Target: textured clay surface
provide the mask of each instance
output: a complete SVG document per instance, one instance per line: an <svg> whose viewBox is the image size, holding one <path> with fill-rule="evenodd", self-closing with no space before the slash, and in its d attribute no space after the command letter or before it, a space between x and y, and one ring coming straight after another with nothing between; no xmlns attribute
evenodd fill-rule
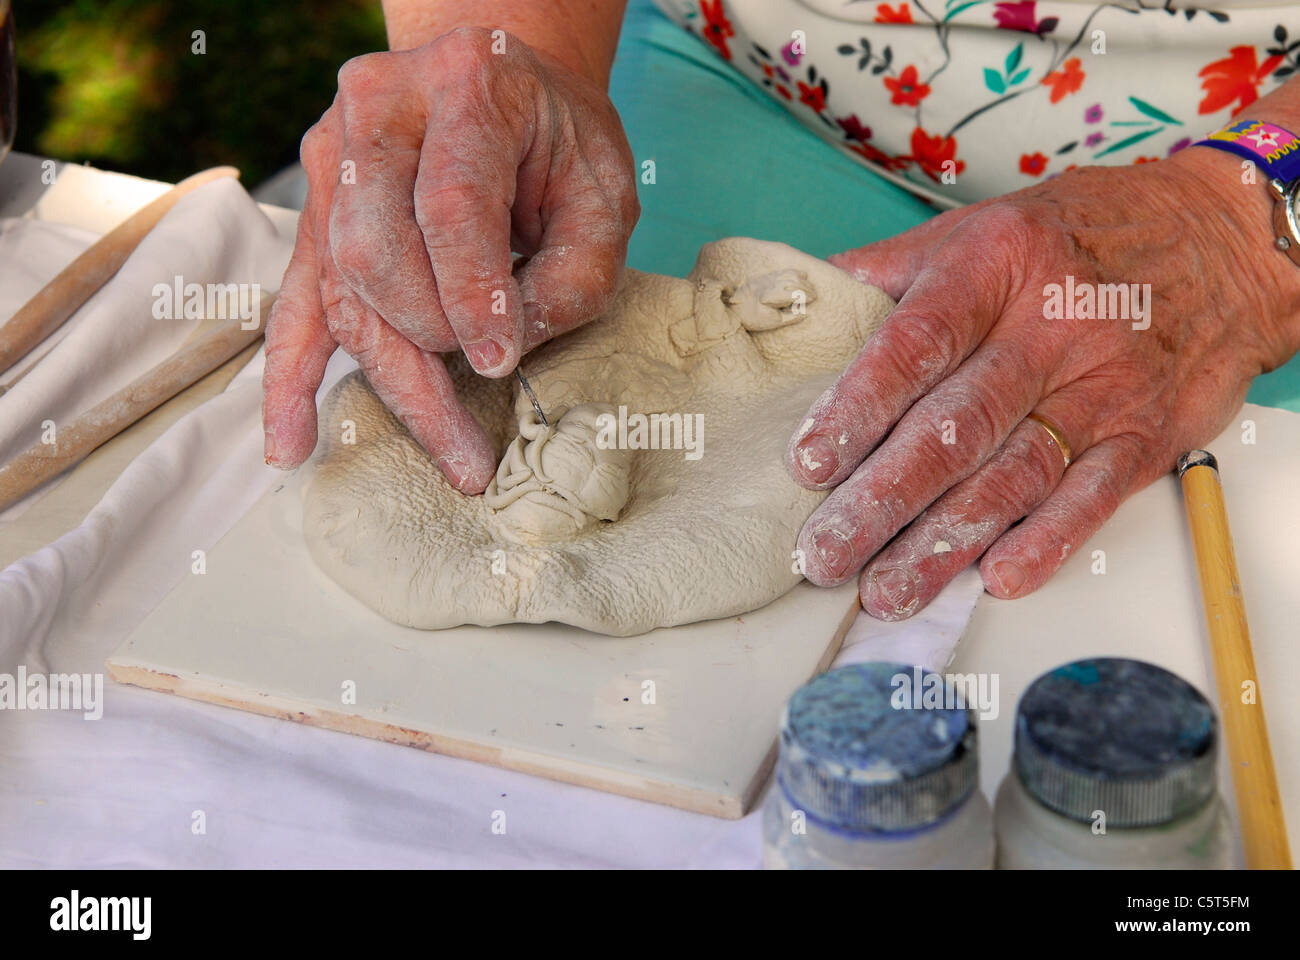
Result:
<svg viewBox="0 0 1300 960"><path fill-rule="evenodd" d="M800 489L787 475L783 455L807 408L852 359L894 306L888 296L824 262L781 244L734 237L704 246L688 279L627 271L609 314L526 355L522 367L549 418L550 427L540 426L514 378L488 381L449 357L458 393L498 447L503 465L485 497L458 494L357 372L340 381L322 405L318 453L308 465L303 524L311 554L321 569L365 604L398 623L421 628L559 621L608 635L634 635L659 627L741 614L765 605L799 583L793 551L801 525L827 494ZM637 414L674 416L657 434L685 445L683 425L692 424L691 449L633 449ZM625 449L605 449L596 436L602 416L616 419L622 406L629 426Z"/></svg>

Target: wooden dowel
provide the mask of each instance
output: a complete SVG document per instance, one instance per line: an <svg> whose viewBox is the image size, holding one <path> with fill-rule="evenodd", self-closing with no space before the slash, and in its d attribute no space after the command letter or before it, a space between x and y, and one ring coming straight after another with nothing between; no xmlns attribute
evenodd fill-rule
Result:
<svg viewBox="0 0 1300 960"><path fill-rule="evenodd" d="M259 324L247 331L235 320L209 332L160 363L92 409L65 425L54 424L54 443L38 443L0 468L0 510L5 508L67 468L79 462L105 442L224 363L262 336L267 315L275 295L262 295L259 307Z"/></svg>
<svg viewBox="0 0 1300 960"><path fill-rule="evenodd" d="M224 166L203 171L185 179L138 211L83 252L22 307L0 329L0 375L59 327L114 275L147 234L183 195L219 178L240 176L236 168Z"/></svg>
<svg viewBox="0 0 1300 960"><path fill-rule="evenodd" d="M1179 469L1186 512L1194 546L1215 677L1218 703L1232 774L1247 867L1254 869L1291 869L1291 855L1247 622L1245 606L1215 457L1198 449L1179 458Z"/></svg>

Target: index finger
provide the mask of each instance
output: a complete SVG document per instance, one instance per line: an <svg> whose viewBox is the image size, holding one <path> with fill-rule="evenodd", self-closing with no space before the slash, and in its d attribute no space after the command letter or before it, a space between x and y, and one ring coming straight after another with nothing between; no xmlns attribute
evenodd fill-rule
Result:
<svg viewBox="0 0 1300 960"><path fill-rule="evenodd" d="M306 461L314 448L317 438L317 416L315 396L324 376L325 368L337 345L326 324L317 283L318 266L309 216L304 213L300 218L294 252L281 284L280 293L267 319L265 342L263 421L266 463L290 470Z"/></svg>
<svg viewBox="0 0 1300 960"><path fill-rule="evenodd" d="M504 377L515 369L523 352L524 324L520 291L512 274L511 222L521 148L510 133L513 123L490 100L481 79L439 91L438 107L431 115L415 185L415 213L433 269L441 307L475 371L489 377Z"/></svg>
<svg viewBox="0 0 1300 960"><path fill-rule="evenodd" d="M520 270L517 276L524 302L525 333L524 350L530 350L544 342L594 319L604 313L614 299L626 256L630 229L626 228L625 211L620 210L594 191L588 191L586 196L569 197L548 223L542 238L542 247Z"/></svg>

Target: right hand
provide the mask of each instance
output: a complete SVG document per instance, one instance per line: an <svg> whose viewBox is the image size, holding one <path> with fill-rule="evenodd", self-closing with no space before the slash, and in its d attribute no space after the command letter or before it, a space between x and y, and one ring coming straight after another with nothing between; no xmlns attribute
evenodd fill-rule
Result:
<svg viewBox="0 0 1300 960"><path fill-rule="evenodd" d="M496 453L482 429L458 400L439 353L461 349L477 373L496 378L511 375L524 352L603 313L613 299L638 211L632 155L613 105L597 85L507 33L504 53L495 54L490 30L462 27L416 49L361 55L342 66L335 102L302 140L301 156L310 184L293 255L267 323L263 414L266 462L288 470L307 460L318 438L315 399L329 357L340 346L357 360L374 390L461 492L481 493L496 469ZM512 275L512 250L530 258Z"/></svg>

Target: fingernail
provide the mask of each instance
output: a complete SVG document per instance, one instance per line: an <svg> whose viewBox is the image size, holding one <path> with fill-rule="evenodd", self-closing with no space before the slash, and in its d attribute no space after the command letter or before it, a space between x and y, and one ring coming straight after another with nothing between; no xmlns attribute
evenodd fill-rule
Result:
<svg viewBox="0 0 1300 960"><path fill-rule="evenodd" d="M493 371L501 365L505 359L506 355L505 351L500 344L490 338L475 341L465 345L465 352L471 364L477 372L484 373Z"/></svg>
<svg viewBox="0 0 1300 960"><path fill-rule="evenodd" d="M878 602L874 605L886 612L901 614L908 612L911 606L915 604L915 580L909 571L900 567L891 567L872 572L869 576L869 581L873 586L877 601L883 600L884 604Z"/></svg>
<svg viewBox="0 0 1300 960"><path fill-rule="evenodd" d="M444 475L458 490L462 489L466 479L466 465L460 462L446 458L437 459L437 465Z"/></svg>
<svg viewBox="0 0 1300 960"><path fill-rule="evenodd" d="M999 561L992 565L992 573L1004 595L1011 597L1015 596L1024 585L1026 576L1022 568L1013 562L1009 561Z"/></svg>
<svg viewBox="0 0 1300 960"><path fill-rule="evenodd" d="M838 530L831 529L820 532L813 537L813 546L818 555L826 575L833 579L841 579L849 572L853 559L852 547L848 539Z"/></svg>
<svg viewBox="0 0 1300 960"><path fill-rule="evenodd" d="M795 458L805 476L814 483L825 483L835 473L839 466L839 456L835 445L823 436L812 436L801 441L796 447Z"/></svg>
<svg viewBox="0 0 1300 960"><path fill-rule="evenodd" d="M264 439L264 454L265 464L271 465L275 457L275 449L274 434L266 431Z"/></svg>

